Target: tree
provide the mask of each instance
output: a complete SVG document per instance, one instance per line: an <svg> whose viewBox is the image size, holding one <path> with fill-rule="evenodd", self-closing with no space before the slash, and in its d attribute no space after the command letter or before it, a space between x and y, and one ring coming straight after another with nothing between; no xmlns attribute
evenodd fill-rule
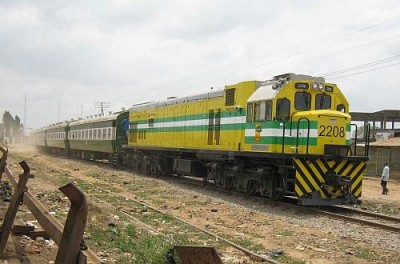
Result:
<svg viewBox="0 0 400 264"><path fill-rule="evenodd" d="M13 125L15 121L13 117L12 116L9 111L5 111L3 115L3 121L5 129L5 136L7 137L11 137L11 132L13 128Z"/></svg>
<svg viewBox="0 0 400 264"><path fill-rule="evenodd" d="M21 124L20 119L16 114L13 124L13 135L16 139L18 142L19 140L21 128Z"/></svg>

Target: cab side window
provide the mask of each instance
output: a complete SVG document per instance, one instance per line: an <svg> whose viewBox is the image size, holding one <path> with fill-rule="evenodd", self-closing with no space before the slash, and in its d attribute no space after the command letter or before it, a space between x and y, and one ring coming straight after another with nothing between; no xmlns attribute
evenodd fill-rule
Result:
<svg viewBox="0 0 400 264"><path fill-rule="evenodd" d="M346 109L344 105L343 104L339 104L339 106L338 104L336 110L340 112L345 113Z"/></svg>
<svg viewBox="0 0 400 264"><path fill-rule="evenodd" d="M250 102L247 106L247 113L246 122L252 122L253 120L252 121L253 117L253 104L251 103Z"/></svg>
<svg viewBox="0 0 400 264"><path fill-rule="evenodd" d="M279 99L277 100L276 111L276 118L279 120L289 120L290 114L290 101L287 99Z"/></svg>

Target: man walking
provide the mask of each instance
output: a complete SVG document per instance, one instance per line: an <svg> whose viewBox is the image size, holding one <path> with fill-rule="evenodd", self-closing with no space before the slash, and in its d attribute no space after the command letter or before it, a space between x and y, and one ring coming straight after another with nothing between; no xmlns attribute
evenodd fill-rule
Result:
<svg viewBox="0 0 400 264"><path fill-rule="evenodd" d="M384 166L382 173L381 180L381 185L383 189L382 192L382 194L388 194L389 189L387 188L387 184L389 177L390 169L387 162L386 163L385 161Z"/></svg>

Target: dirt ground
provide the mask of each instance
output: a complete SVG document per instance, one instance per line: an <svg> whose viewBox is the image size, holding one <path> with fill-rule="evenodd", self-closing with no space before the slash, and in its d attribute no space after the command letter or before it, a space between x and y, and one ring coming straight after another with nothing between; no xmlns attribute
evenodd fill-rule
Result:
<svg viewBox="0 0 400 264"><path fill-rule="evenodd" d="M164 199L162 208L170 214L181 218L198 226L209 228L221 235L230 234L261 245L265 248L265 254L277 249L283 249L291 257L281 263L298 263L292 260L303 260L307 263L394 263L400 259L398 247L383 246L382 240L389 245L400 239L398 234L386 234L382 237L381 231L349 224L325 218L311 219L308 215L288 213L268 205L256 204L252 201L238 201L233 197L216 197L203 191L199 193L190 189L161 181L157 181L129 172L100 168L95 164L84 163L70 160L66 161L61 159L36 153L32 148L25 149L13 147L10 151L30 160L30 164L35 168L39 163L48 169L49 174L59 170L67 170L75 177L96 183L107 184L99 179L93 180L86 175L88 171L99 171L113 178L113 187L128 197L134 198L136 194L116 185L116 181L139 183L145 189L157 190L154 195L146 197L145 202L149 204L156 204L162 195ZM5 263L51 263L56 253L56 247L45 245L43 241L23 241L24 245L22 253L15 253L15 242L11 241L7 247ZM389 195L382 195L379 178L368 177L363 180L363 204L376 204L392 208L395 214L400 211L400 182L390 180L388 184ZM31 192L57 189L50 182L42 181L36 179L31 181ZM355 252L363 248L379 257L359 257ZM227 263L251 263L236 256L234 252ZM17 160L12 160L12 171L18 171ZM116 263L110 257L105 263ZM218 213L214 213L217 207ZM180 198L176 200L178 194Z"/></svg>

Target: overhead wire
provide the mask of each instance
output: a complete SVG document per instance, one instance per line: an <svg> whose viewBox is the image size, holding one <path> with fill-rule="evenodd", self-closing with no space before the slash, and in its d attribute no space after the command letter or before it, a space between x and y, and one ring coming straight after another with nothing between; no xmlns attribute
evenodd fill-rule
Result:
<svg viewBox="0 0 400 264"><path fill-rule="evenodd" d="M370 67L381 64L389 62L400 59L400 55L396 55L391 57L379 60L374 61L367 63L359 65L344 69L331 72L322 74L322 76L332 78L332 76L344 74L344 73L358 70Z"/></svg>
<svg viewBox="0 0 400 264"><path fill-rule="evenodd" d="M301 41L298 43L306 43L307 45L299 48L293 52L279 56L257 65L250 63L244 65L233 67L228 71L216 73L212 76L208 76L207 80L199 79L195 81L191 80L187 82L185 81L177 87L178 86L172 87L164 91L156 93L159 96L164 96L191 90L196 87L207 87L205 88L201 88L201 93L211 88L210 80L216 83L226 83L228 78L233 83L232 76L233 74L237 79L238 77L248 75L252 72L259 71L263 71L264 74L269 73L276 73L277 63L281 62L285 62L297 56L313 51L317 48L327 45L336 45L353 38L359 37L359 34L363 34L371 30L393 21L400 17L400 10L397 10L378 19L369 20L366 25L360 28L343 31L335 31L336 33L343 35L340 37L332 38L332 33L327 33L319 37L314 38L316 41ZM389 37L380 41L386 41L394 37ZM371 43L363 46L373 45ZM334 56L337 52L330 55ZM356 48L352 48L347 50L352 50ZM347 69L339 70L340 71L344 71ZM374 23L368 23L372 21ZM379 41L373 43L379 43ZM294 46L298 46L296 43Z"/></svg>

